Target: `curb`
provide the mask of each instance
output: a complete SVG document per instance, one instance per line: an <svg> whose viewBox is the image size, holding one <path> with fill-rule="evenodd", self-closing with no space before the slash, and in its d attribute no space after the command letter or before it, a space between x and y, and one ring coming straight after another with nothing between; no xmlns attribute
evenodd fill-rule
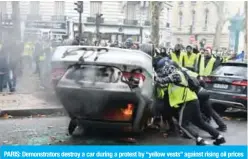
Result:
<svg viewBox="0 0 248 159"><path fill-rule="evenodd" d="M65 110L63 109L65 108L59 107L57 108L49 108L33 109L22 109L16 110L18 109L14 110L0 110L0 117L1 117L5 114L12 115L10 116L17 117L34 116L39 115L52 115L56 114L59 115L63 115L67 114Z"/></svg>

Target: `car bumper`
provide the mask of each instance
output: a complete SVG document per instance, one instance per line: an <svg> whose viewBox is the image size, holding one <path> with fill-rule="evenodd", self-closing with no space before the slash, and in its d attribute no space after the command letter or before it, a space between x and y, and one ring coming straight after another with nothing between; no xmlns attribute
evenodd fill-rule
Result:
<svg viewBox="0 0 248 159"><path fill-rule="evenodd" d="M57 87L56 91L57 95L65 109L68 113L70 117L80 120L80 123L98 127L107 128L112 127L128 129L132 128L133 131L136 132L140 131L140 125L143 121L144 116L146 117L150 115L150 111L151 101L147 98L138 93L132 92L118 92L99 90L91 89L87 89L61 88ZM127 118L123 114L117 113L116 109L117 110L123 109L122 105L126 105L131 102L134 105L133 114ZM109 112L113 112L110 118L106 117Z"/></svg>
<svg viewBox="0 0 248 159"><path fill-rule="evenodd" d="M221 106L230 107L236 108L239 109L247 110L247 96L245 95L241 95L229 93L221 92L217 92L208 90L208 91L210 94L210 100L212 103L213 104L217 104Z"/></svg>

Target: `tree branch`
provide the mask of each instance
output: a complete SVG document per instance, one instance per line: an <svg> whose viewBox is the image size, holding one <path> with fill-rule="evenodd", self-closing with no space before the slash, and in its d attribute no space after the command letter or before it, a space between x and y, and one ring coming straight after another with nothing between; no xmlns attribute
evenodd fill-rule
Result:
<svg viewBox="0 0 248 159"><path fill-rule="evenodd" d="M215 5L218 10L219 8L220 7L218 2L214 1L210 1L211 3Z"/></svg>

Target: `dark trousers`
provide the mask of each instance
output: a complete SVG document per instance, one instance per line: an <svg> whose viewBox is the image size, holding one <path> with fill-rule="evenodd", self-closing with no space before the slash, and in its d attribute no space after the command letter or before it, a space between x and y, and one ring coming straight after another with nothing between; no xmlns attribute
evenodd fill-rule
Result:
<svg viewBox="0 0 248 159"><path fill-rule="evenodd" d="M209 133L213 138L217 138L219 134L219 132L214 128L204 121L201 115L200 107L199 102L198 100L194 100L181 105L181 108L179 116L179 125L180 127L186 134L194 139L198 137L199 137L199 135L194 129L191 124L192 124L205 131Z"/></svg>
<svg viewBox="0 0 248 159"><path fill-rule="evenodd" d="M169 103L168 94L169 93L165 92L164 99L155 99L155 100L153 108L154 124L159 124L161 120L161 116L162 116L163 122L168 124L169 128L169 130L174 131L175 129L175 125L173 121L173 117L177 118L178 120L178 110L171 107L170 107Z"/></svg>
<svg viewBox="0 0 248 159"><path fill-rule="evenodd" d="M209 95L206 95L206 91L205 93L201 94L203 93L198 93L198 97L203 115L209 119L213 118L214 122L215 121L218 126L222 127L226 125L222 119L219 115L212 107L211 101L209 99Z"/></svg>
<svg viewBox="0 0 248 159"><path fill-rule="evenodd" d="M3 78L5 78L5 74L0 74L0 92L2 92L4 88L4 83L5 79Z"/></svg>
<svg viewBox="0 0 248 159"><path fill-rule="evenodd" d="M16 85L16 77L17 79L16 74L17 73L13 70L15 69L11 70L12 76L11 78L10 71L4 75L3 80L3 88L7 88L8 85L8 87L10 92L11 92L15 91Z"/></svg>

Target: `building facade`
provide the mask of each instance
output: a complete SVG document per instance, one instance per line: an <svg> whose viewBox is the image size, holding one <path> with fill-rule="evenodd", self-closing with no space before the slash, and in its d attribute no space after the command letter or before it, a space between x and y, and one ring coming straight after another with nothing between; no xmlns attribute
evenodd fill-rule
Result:
<svg viewBox="0 0 248 159"><path fill-rule="evenodd" d="M218 22L217 10L215 6L212 2L208 1L177 1L173 3L173 8L172 13L173 17L172 30L173 33L172 44L181 43L185 45L189 44L198 43L198 45L200 41L205 41L206 46L212 46L216 28L217 20ZM229 34L228 36L229 31L228 29L229 23L226 23L222 31L221 39L220 48L228 48L229 44ZM227 15L229 8L225 8Z"/></svg>
<svg viewBox="0 0 248 159"><path fill-rule="evenodd" d="M115 40L124 41L130 37L135 41L144 42L149 40L151 29L151 11L149 2L131 1L129 2L125 1L84 1L82 18L83 28L83 37L90 39L94 39L96 31L96 14L102 14L100 28L101 38L113 41ZM68 36L72 38L78 31L78 27L79 15L75 9L74 11L75 5L73 1L20 1L20 9L22 32L24 38L32 35L33 34L39 34L39 32L46 29L51 31L55 37ZM171 13L172 5L165 2L160 18L160 42L165 44L171 41ZM8 21L5 19L10 19L12 12L11 2L7 1L0 1L0 12L2 15L2 21Z"/></svg>

